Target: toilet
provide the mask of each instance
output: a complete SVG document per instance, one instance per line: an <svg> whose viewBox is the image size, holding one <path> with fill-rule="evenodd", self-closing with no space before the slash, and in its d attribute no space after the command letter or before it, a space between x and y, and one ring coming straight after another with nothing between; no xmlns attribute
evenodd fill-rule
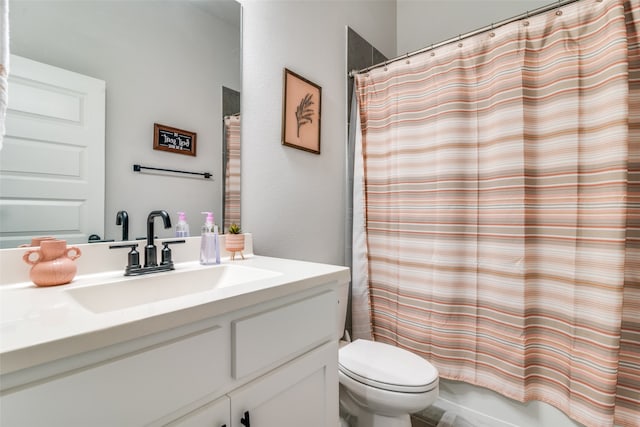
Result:
<svg viewBox="0 0 640 427"><path fill-rule="evenodd" d="M438 370L423 358L406 350L384 343L358 339L349 343L340 341L338 364L340 410L342 417L351 421L351 427L411 427L410 414L421 411L434 403L438 396ZM339 335L344 331L348 293L348 284L340 286L338 324L341 328Z"/></svg>

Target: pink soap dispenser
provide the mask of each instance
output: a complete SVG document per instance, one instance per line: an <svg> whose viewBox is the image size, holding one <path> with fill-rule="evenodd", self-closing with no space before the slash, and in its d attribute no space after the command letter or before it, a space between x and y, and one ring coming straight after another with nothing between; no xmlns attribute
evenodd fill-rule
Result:
<svg viewBox="0 0 640 427"><path fill-rule="evenodd" d="M186 216L184 212L177 212L178 216L178 222L176 226L176 237L179 238L189 237L190 235L189 226L187 222L186 221Z"/></svg>

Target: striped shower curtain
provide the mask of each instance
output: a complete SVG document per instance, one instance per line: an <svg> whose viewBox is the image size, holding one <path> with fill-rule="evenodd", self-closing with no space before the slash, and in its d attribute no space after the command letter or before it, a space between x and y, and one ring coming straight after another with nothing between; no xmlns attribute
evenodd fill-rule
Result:
<svg viewBox="0 0 640 427"><path fill-rule="evenodd" d="M231 224L235 224L240 225L240 196L241 190L240 186L241 166L241 119L240 115L224 116L225 148L225 173L224 196L224 223L223 228L226 232Z"/></svg>
<svg viewBox="0 0 640 427"><path fill-rule="evenodd" d="M354 251L354 271L361 271L359 284L354 276L354 304L364 301L367 307L354 307L354 330L420 354L436 365L442 377L487 387L519 401L540 400L555 406L586 426L640 426L640 49L637 27L640 20L639 0L583 0L553 11L531 17L356 76L361 125L362 194L354 193L354 207L361 202L365 248L358 249L364 269Z"/></svg>

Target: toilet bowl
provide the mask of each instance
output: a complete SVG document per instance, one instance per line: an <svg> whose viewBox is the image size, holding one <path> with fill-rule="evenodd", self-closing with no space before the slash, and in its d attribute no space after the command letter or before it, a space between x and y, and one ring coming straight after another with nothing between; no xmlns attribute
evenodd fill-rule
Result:
<svg viewBox="0 0 640 427"><path fill-rule="evenodd" d="M430 406L438 398L438 373L435 367L419 356L401 348L379 342L364 340L357 340L340 346L338 360L340 389L339 393L341 414L355 420L351 427L411 427L410 414L420 411ZM341 310L346 315L346 299L349 290L347 285L346 290L341 288L339 302ZM340 319L339 325L344 326L344 319Z"/></svg>

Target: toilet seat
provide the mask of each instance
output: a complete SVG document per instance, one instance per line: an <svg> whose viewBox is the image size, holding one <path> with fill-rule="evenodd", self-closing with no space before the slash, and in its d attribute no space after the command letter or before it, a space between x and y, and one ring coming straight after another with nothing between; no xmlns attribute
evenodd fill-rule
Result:
<svg viewBox="0 0 640 427"><path fill-rule="evenodd" d="M413 393L422 393L430 391L438 387L438 373L435 367L422 358L406 350L383 343L365 340L357 340L339 349L339 370L344 374L354 380L371 387L392 392Z"/></svg>

